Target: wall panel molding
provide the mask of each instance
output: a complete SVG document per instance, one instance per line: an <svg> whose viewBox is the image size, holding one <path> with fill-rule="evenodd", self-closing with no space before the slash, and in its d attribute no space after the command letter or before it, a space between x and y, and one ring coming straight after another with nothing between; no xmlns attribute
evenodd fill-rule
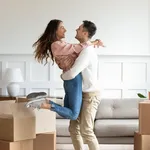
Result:
<svg viewBox="0 0 150 150"><path fill-rule="evenodd" d="M99 88L101 91L102 97L106 98L110 97L114 98L137 97L137 93L140 92L146 95L150 89L150 55L139 55L135 56L123 55L98 55L98 76ZM61 71L56 65L52 65L51 62L45 66L38 63L34 60L33 55L26 55L0 55L0 91L2 95L7 95L6 87L7 85L3 80L3 78L6 68L10 67L13 68L19 67L21 70L24 78L24 82L19 84L21 85L20 95L26 95L31 92L36 91L44 91L48 93L48 95L55 96L64 96L63 86L63 82L60 78Z"/></svg>

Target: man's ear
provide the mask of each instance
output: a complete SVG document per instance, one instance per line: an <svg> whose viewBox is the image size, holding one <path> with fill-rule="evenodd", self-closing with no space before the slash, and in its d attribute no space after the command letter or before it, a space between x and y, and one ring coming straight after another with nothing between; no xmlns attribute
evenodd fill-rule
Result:
<svg viewBox="0 0 150 150"><path fill-rule="evenodd" d="M84 32L84 36L88 37L88 32Z"/></svg>

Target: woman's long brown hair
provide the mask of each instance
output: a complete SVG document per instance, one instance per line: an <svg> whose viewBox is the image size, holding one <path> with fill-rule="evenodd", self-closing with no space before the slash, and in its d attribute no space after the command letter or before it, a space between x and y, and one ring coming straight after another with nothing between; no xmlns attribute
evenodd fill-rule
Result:
<svg viewBox="0 0 150 150"><path fill-rule="evenodd" d="M62 21L61 20L53 19L55 20L51 20L48 24L44 32L41 36L33 45L33 47L36 47L34 52L35 54L35 58L39 63L43 63L44 58L46 61L45 65L46 63L47 65L47 61L50 56L52 60L54 63L54 59L51 49L51 44L57 40L56 32L59 25Z"/></svg>

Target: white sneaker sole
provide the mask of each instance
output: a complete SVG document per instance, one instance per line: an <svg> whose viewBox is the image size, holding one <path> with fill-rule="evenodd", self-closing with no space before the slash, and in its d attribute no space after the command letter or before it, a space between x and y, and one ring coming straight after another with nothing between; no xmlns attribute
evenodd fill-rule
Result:
<svg viewBox="0 0 150 150"><path fill-rule="evenodd" d="M43 101L45 98L43 97L41 98L35 99L35 98L32 100L26 103L26 107L29 108L32 103L37 102Z"/></svg>

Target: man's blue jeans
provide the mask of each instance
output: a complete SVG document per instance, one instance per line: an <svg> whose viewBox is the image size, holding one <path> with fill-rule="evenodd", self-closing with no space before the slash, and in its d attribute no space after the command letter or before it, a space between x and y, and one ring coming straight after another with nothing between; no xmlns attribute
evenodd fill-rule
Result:
<svg viewBox="0 0 150 150"><path fill-rule="evenodd" d="M52 101L50 101L51 106L51 110L56 112L61 116L67 119L74 120L76 120L78 117L80 112L82 101L82 78L81 73L79 74L73 79L69 80L65 80L64 83L65 96L64 101L64 107Z"/></svg>

